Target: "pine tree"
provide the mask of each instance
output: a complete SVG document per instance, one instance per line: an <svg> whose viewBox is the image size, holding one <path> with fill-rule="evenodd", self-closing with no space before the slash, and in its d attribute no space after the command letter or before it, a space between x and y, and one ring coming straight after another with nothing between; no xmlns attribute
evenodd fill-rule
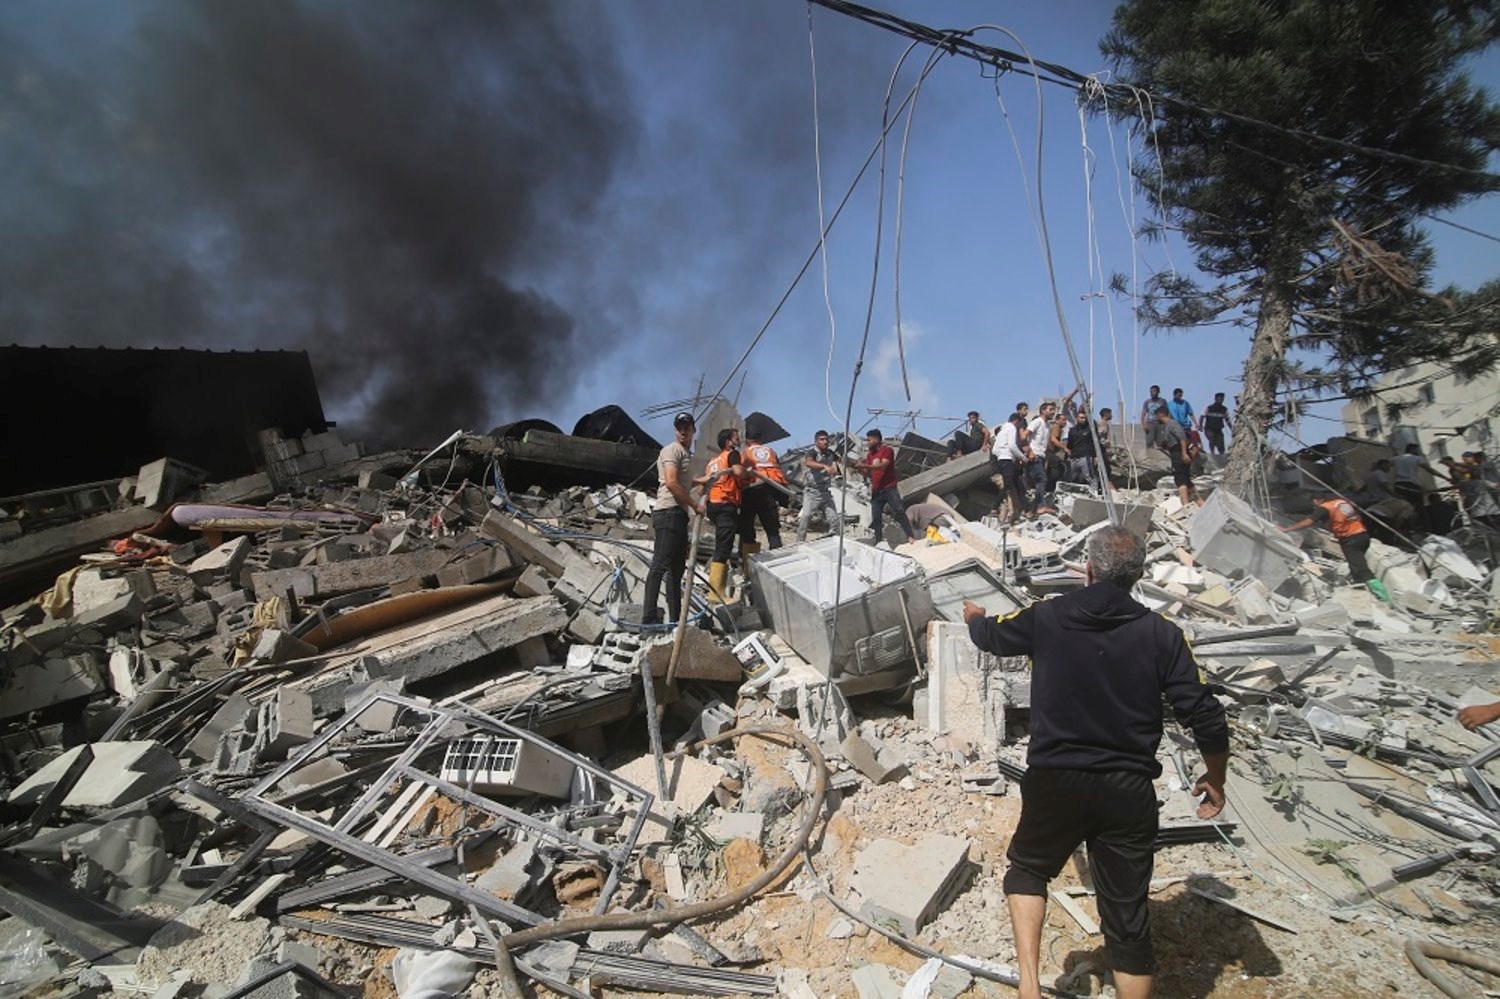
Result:
<svg viewBox="0 0 1500 999"><path fill-rule="evenodd" d="M1462 60L1495 40L1498 26L1492 3L1432 0L1126 0L1101 48L1123 79L1154 96L1126 103L1112 97L1107 112L1142 119L1144 155L1136 173L1155 203L1155 228L1181 232L1208 281L1169 272L1155 276L1144 290L1143 315L1150 326L1171 329L1226 322L1253 329L1225 482L1242 494L1259 466L1259 443L1277 418L1282 389L1358 388L1384 369L1461 350L1473 326L1445 321L1455 298L1426 292L1432 256L1422 225L1424 215L1500 188L1500 177L1485 171L1489 153L1500 147L1500 109L1463 73Z"/></svg>

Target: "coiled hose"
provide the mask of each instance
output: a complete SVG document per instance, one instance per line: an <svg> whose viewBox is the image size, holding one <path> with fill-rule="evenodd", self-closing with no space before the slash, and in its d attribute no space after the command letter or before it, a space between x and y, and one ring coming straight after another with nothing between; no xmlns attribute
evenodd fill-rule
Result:
<svg viewBox="0 0 1500 999"><path fill-rule="evenodd" d="M1456 948L1408 937L1405 942L1404 952L1417 971L1444 994L1455 999L1479 999L1480 993L1455 983L1438 971L1432 959L1438 959L1479 969L1500 977L1500 961Z"/></svg>

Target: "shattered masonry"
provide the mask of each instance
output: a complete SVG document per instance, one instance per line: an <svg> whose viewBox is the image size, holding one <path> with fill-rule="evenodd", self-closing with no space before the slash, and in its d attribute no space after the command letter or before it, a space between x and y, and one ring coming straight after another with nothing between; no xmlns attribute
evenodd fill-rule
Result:
<svg viewBox="0 0 1500 999"><path fill-rule="evenodd" d="M1475 525L1407 544L1382 530L1367 557L1388 598L1356 585L1328 533L1277 529L1305 515L1305 474L1335 476L1343 488L1369 472L1368 446L1321 464L1304 454L1270 469L1274 512L1217 491L1212 466L1196 478L1205 506L1183 508L1159 454L1139 445L1120 453L1111 502L1084 486L1059 485L1056 511L1010 528L989 515L998 502L983 453L942 461L942 445L908 434L897 450L903 498L947 510L927 539L868 541L869 492L851 477L833 486L851 521L841 544L830 524L812 541L752 555L734 571L727 605L701 600L711 532L700 534L689 627L641 627L655 447L612 406L589 416L602 440L531 424L452 439L438 451L367 454L332 431L260 435L264 471L224 482L168 456L134 476L0 501L0 753L5 791L0 839L0 988L57 985L59 995L488 994L517 978L561 994L671 992L705 995L992 995L1013 961L999 873L1018 810L1030 704L1029 663L978 653L960 622L965 599L1000 614L1081 585L1084 541L1113 514L1148 539L1148 570L1136 596L1181 624L1231 720L1234 752L1223 821L1196 820L1190 741L1170 728L1163 744L1155 914L1162 994L1207 994L1243 975L1268 994L1318 994L1330 980L1421 995L1428 985L1402 952L1406 940L1492 952L1500 827L1494 726L1467 732L1454 718L1461 706L1497 701L1495 536ZM1066 993L1098 994L1103 970L1091 876L1080 863L1054 883L1052 933L1069 939L1044 961L1044 978ZM946 965L901 948L892 934L958 959ZM721 400L714 427L741 424ZM796 479L799 450L782 457Z"/></svg>

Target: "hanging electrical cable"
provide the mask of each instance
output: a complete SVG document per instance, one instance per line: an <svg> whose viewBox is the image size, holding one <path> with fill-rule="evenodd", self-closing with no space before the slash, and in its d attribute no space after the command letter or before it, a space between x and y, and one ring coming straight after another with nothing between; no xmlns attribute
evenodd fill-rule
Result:
<svg viewBox="0 0 1500 999"><path fill-rule="evenodd" d="M807 6L809 55L810 53L815 173L817 192L818 226L819 231L818 250L821 263L823 297L829 323L829 342L825 367L824 392L826 406L831 418L836 422L838 418L831 399L831 374L837 339L837 324L831 297L826 235L821 154L820 112L816 50L814 36L813 5L809 0Z"/></svg>
<svg viewBox="0 0 1500 999"><path fill-rule="evenodd" d="M893 270L895 330L899 362L906 401L910 404L912 397L904 349L904 332L901 307L901 255L904 220L904 186L909 140L916 111L921 87L933 64L942 52L941 48L935 48L916 84L907 114L902 140L898 171L895 229L893 252Z"/></svg>
<svg viewBox="0 0 1500 999"><path fill-rule="evenodd" d="M1036 233L1049 280L1049 285L1060 332L1076 386L1082 386L1087 394L1091 388L1085 380L1068 325L1057 281L1046 217L1043 183L1044 98L1039 77L1034 72L1033 77L1037 101L1036 169L1036 193L1033 213ZM1101 470L1107 467L1096 419L1092 412L1085 409L1097 462ZM1005 34L1021 48L1034 70L1038 68L1020 38L1007 28L987 23L973 30L993 30ZM1115 505L1110 489L1101 490L1110 521L1117 525L1121 523L1121 514ZM1007 114L1006 125L1019 158L1020 147ZM999 81L997 77L996 91L999 96ZM1026 169L1022 163L1023 176Z"/></svg>

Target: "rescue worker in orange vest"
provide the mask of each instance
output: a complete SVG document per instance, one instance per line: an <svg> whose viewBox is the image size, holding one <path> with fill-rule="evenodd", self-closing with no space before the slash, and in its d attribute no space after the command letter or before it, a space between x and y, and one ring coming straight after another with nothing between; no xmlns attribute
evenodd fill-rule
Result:
<svg viewBox="0 0 1500 999"><path fill-rule="evenodd" d="M773 550L781 547L779 492L762 482L768 481L787 488L788 480L779 464L779 459L775 450L749 436L742 452L746 472L750 476L743 490L740 511L741 553L745 558L761 550L755 542L755 522L758 517L767 539L766 550ZM747 434L752 432L747 421Z"/></svg>
<svg viewBox="0 0 1500 999"><path fill-rule="evenodd" d="M708 601L716 603L726 602L728 587L728 564L739 528L742 485L747 476L739 449L739 430L727 427L718 434L719 454L708 463L704 475L694 480L694 484L705 488L706 513L715 528L715 545L710 570Z"/></svg>
<svg viewBox="0 0 1500 999"><path fill-rule="evenodd" d="M1354 504L1342 496L1336 494L1328 498L1315 500L1312 513L1307 517L1291 525L1280 528L1284 533L1315 525L1331 530L1349 566L1352 583L1365 584L1375 579L1365 556L1370 546L1370 535Z"/></svg>

